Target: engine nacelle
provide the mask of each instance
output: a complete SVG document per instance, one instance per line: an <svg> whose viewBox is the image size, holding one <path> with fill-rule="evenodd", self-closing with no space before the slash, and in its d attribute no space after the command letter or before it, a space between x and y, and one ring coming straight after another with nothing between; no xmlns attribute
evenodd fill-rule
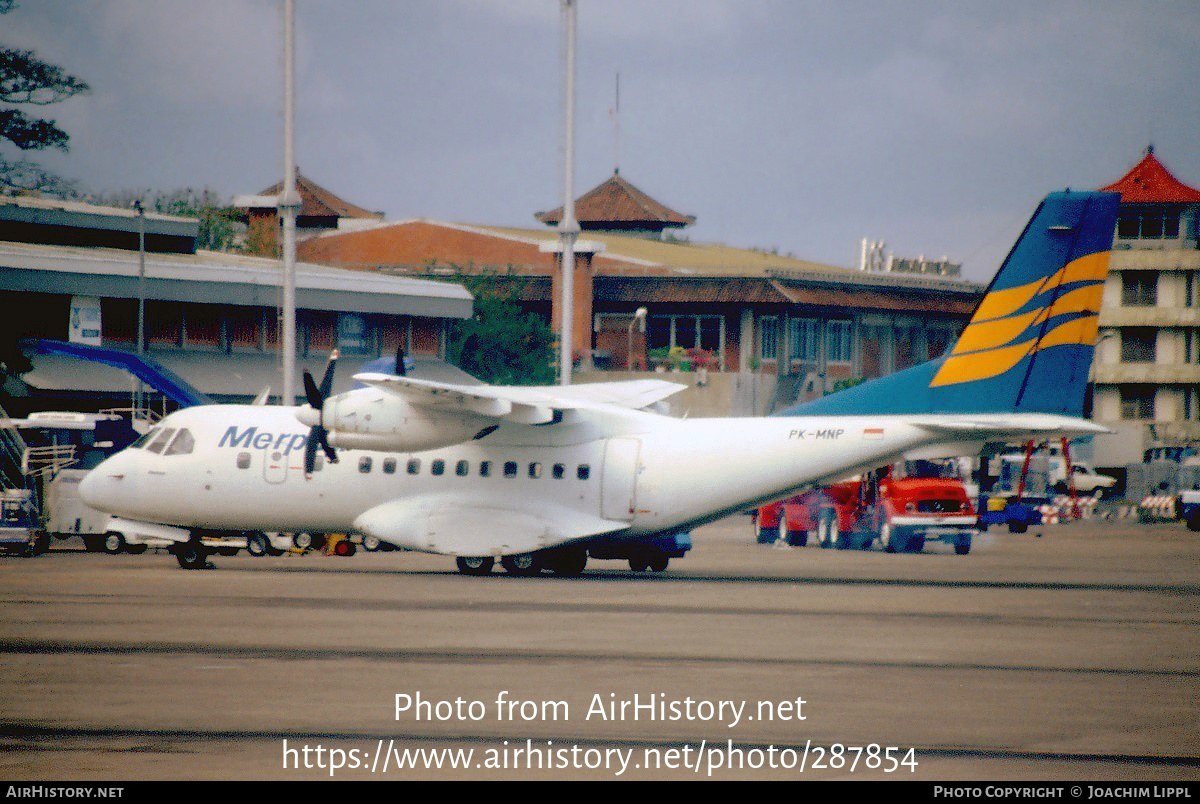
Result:
<svg viewBox="0 0 1200 804"><path fill-rule="evenodd" d="M328 398L323 407L323 425L328 431L330 444L336 448L407 452L420 451L457 444L472 439L482 430L495 423L494 418L456 411L441 411L434 407L412 405L401 398L375 389L360 389Z"/></svg>

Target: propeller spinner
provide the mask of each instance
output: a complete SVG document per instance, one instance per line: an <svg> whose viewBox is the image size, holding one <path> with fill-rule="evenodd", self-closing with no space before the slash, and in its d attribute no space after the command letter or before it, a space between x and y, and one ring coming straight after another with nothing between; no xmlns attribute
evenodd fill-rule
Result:
<svg viewBox="0 0 1200 804"><path fill-rule="evenodd" d="M314 471L316 454L318 446L323 450L329 462L336 463L338 459L335 451L328 441L328 432L323 425L324 402L330 394L338 352L335 348L330 354L320 386L318 387L307 368L303 373L304 387L308 404L317 412L317 422L311 426L305 448L304 465L306 476Z"/></svg>

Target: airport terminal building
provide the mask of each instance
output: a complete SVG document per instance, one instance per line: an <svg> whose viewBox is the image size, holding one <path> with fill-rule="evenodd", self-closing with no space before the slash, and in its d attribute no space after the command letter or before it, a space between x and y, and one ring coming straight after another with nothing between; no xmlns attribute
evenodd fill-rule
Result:
<svg viewBox="0 0 1200 804"><path fill-rule="evenodd" d="M140 305L146 355L217 401L247 402L266 388L281 388L278 326L282 271L280 260L196 249L197 220L47 199L0 197L0 307L4 312L0 335L6 361L16 362L13 349L23 349L33 369L5 377L6 397L42 407L50 403L80 410L128 404L135 379L123 370L40 351L28 339L49 339L136 351ZM446 322L471 316L473 297L454 282L363 273L299 262L296 271L298 367L320 372L331 349L338 347L344 358L334 389L347 389L354 366L392 353L402 344L410 354L442 357Z"/></svg>
<svg viewBox="0 0 1200 804"><path fill-rule="evenodd" d="M881 376L941 355L961 331L982 294L982 286L960 279L956 267L943 261L905 260L856 268L823 264L784 254L690 241L680 232L695 219L665 206L616 173L578 198L575 211L582 230L574 251L572 354L585 377L602 377L604 372L643 372L671 363L670 352L702 352L710 371L758 377L768 390L755 409L758 414L825 393L844 381ZM484 272L512 285L526 308L546 317L557 332L561 293L561 264L555 229L506 227L413 219L395 221L362 221L346 232L329 230L299 242L298 253L308 261L386 275L424 277ZM561 210L536 214L542 225L556 226ZM635 316L644 307L644 321Z"/></svg>
<svg viewBox="0 0 1200 804"><path fill-rule="evenodd" d="M1106 467L1141 462L1145 451L1160 446L1200 445L1200 191L1174 178L1149 147L1143 157L1124 177L1100 189L1123 194L1100 316L1100 327L1092 374L1094 385L1093 419L1115 431L1113 435L1097 437L1095 462Z"/></svg>

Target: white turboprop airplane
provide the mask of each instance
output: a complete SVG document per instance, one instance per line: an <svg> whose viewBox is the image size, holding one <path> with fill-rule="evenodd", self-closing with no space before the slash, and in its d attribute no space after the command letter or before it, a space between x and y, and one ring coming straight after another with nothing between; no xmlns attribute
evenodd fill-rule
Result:
<svg viewBox="0 0 1200 804"><path fill-rule="evenodd" d="M592 556L628 558L633 569L665 569L673 534L804 488L906 458L976 454L987 443L1105 431L1080 417L1119 197L1111 193L1054 193L1040 205L951 352L942 358L823 399L815 414L683 420L641 410L682 387L656 380L533 388L461 385L372 372L355 376L368 387L329 397L332 359L320 388L305 375L309 404L298 408L228 405L192 407L173 413L128 449L101 463L80 486L87 503L114 515L114 526L154 528L175 541L180 566L205 567L209 552L200 538L231 531L356 532L404 548L456 556L463 574L489 574L497 557L511 574L578 574Z"/></svg>

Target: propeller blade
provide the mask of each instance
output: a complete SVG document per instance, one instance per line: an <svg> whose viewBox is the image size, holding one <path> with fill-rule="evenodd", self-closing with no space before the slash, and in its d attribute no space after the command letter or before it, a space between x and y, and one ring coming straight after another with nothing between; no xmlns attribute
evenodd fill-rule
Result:
<svg viewBox="0 0 1200 804"><path fill-rule="evenodd" d="M339 350L334 349L330 354L320 386L318 387L311 373L306 369L303 373L304 388L308 404L318 412L318 423L312 426L306 439L304 464L306 475L311 475L315 469L316 452L320 446L330 463L336 463L338 459L335 451L328 440L328 432L323 425L324 403L331 391L335 368Z"/></svg>
<svg viewBox="0 0 1200 804"><path fill-rule="evenodd" d="M324 397L320 392L310 372L306 368L303 373L303 383L308 404L316 410L320 412L323 405Z"/></svg>
<svg viewBox="0 0 1200 804"><path fill-rule="evenodd" d="M319 390L322 401L329 396L331 390L336 362L339 356L338 350L334 349L330 354Z"/></svg>
<svg viewBox="0 0 1200 804"><path fill-rule="evenodd" d="M313 432L317 429L314 425L310 430L309 436L306 440L304 459L304 467L306 476L312 474L315 469L315 460L318 441Z"/></svg>
<svg viewBox="0 0 1200 804"><path fill-rule="evenodd" d="M320 445L324 451L326 456L330 463L338 463L338 458L336 452L329 442L327 436L327 430L321 426L319 434L319 439Z"/></svg>

